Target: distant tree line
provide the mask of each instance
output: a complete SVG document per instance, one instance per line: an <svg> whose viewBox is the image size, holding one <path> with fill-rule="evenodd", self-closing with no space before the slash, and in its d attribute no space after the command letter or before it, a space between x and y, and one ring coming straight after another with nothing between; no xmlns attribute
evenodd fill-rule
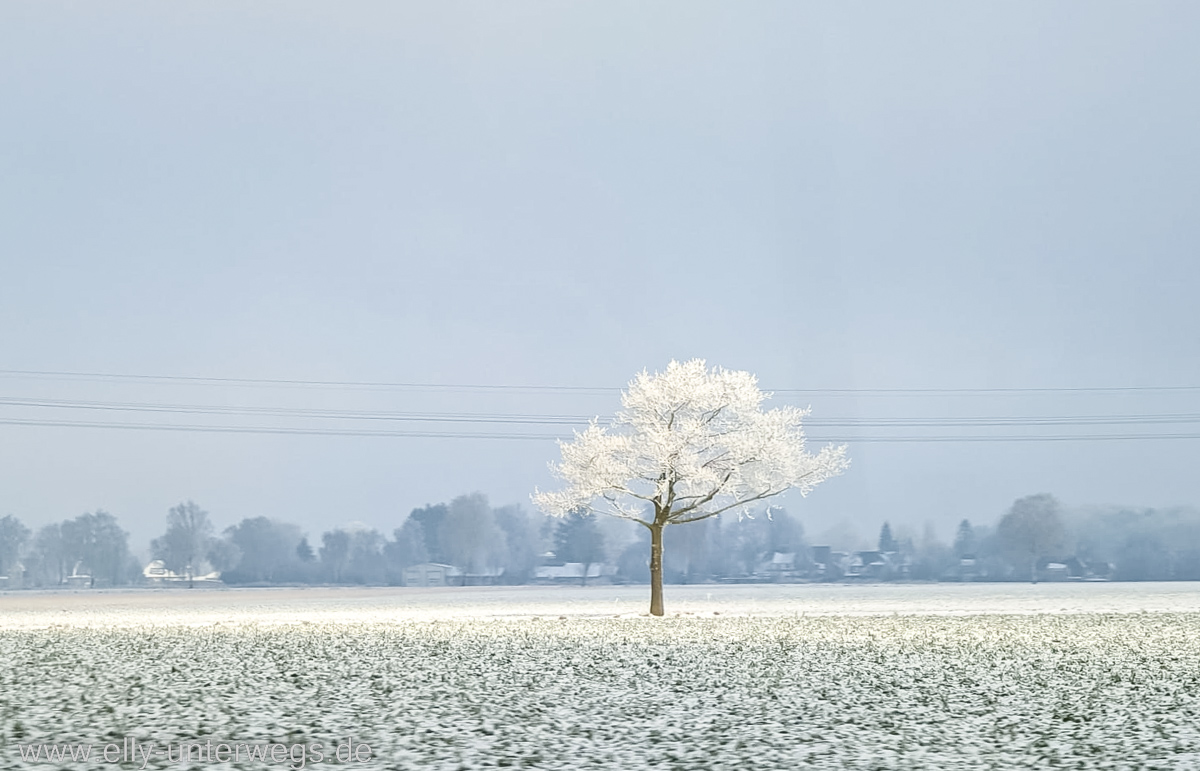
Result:
<svg viewBox="0 0 1200 771"><path fill-rule="evenodd" d="M886 522L880 534L879 551L894 550L909 569L906 577L919 580L1042 580L1058 578L1086 578L1128 581L1200 580L1200 511L1190 508L1150 509L1102 508L1065 512L1053 495L1041 494L1018 499L993 527L974 525L967 519L961 521L949 546L939 541L928 528L921 540L894 538Z"/></svg>
<svg viewBox="0 0 1200 771"><path fill-rule="evenodd" d="M1193 509L1100 509L1065 512L1052 496L1042 494L1018 499L993 527L962 520L948 543L927 526L919 536L884 522L872 550L848 551L845 544L811 544L799 520L779 507L748 517L725 516L665 530L664 579L670 583L695 583L719 580L842 580L855 575L882 580L1043 580L1066 577L1123 580L1200 580L1200 511ZM559 520L514 505L492 507L484 495L477 493L414 509L389 535L368 527L334 528L311 541L299 526L263 516L244 519L218 533L206 511L190 500L168 510L163 533L151 541L150 556L188 585L213 572L230 585L315 584L400 585L407 568L432 562L456 567L462 583L526 584L535 579L540 566L579 563L585 580L591 565L610 565L607 580L638 583L649 581L647 531L617 520L576 513ZM144 564L131 555L126 534L112 514L99 510L31 531L12 515L0 517L0 576L8 577L23 566L23 587L130 585L142 581Z"/></svg>
<svg viewBox="0 0 1200 771"><path fill-rule="evenodd" d="M101 510L41 527L35 535L16 518L10 515L0 518L0 576L11 576L19 564L24 567L24 584L39 586L55 586L67 584L73 576L79 579L76 583L90 588L122 585L134 582L141 576L141 567L129 552L128 534L120 528L114 516Z"/></svg>

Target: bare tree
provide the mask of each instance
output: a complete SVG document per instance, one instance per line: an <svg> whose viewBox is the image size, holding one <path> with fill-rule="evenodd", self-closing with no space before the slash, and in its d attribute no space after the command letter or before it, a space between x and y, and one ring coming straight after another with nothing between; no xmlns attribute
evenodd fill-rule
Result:
<svg viewBox="0 0 1200 771"><path fill-rule="evenodd" d="M227 579L235 583L272 583L308 574L295 550L303 539L303 534L297 526L260 516L252 518L245 518L237 524L226 529L224 533L231 545Z"/></svg>
<svg viewBox="0 0 1200 771"><path fill-rule="evenodd" d="M18 559L25 544L29 539L31 531L22 524L20 520L10 514L0 518L0 575L7 575L11 577L18 563Z"/></svg>
<svg viewBox="0 0 1200 771"><path fill-rule="evenodd" d="M1018 499L997 525L997 535L1008 551L1017 558L1029 560L1031 583L1037 583L1037 565L1040 558L1047 556L1063 547L1065 539L1065 530L1061 519L1057 500L1049 494L1039 494Z"/></svg>
<svg viewBox="0 0 1200 771"><path fill-rule="evenodd" d="M710 372L702 359L683 363L671 362L665 372L651 375L643 370L622 395L622 408L610 430L594 422L570 442L560 442L562 461L550 467L567 485L561 492L534 492L534 501L549 514L561 517L581 507L634 521L650 530L651 615L662 615L663 532L666 526L696 522L730 510L748 510L750 506L794 488L806 495L820 482L843 471L848 466L844 447L826 447L817 454L806 453L801 421L809 412L790 406L764 411L761 406L765 397L752 374L716 368Z"/></svg>
<svg viewBox="0 0 1200 771"><path fill-rule="evenodd" d="M193 501L189 500L169 509L167 516L167 531L162 537L152 540L151 551L157 559L161 559L169 570L186 576L191 589L194 585L194 578L199 569L201 561L209 552L212 540L213 528L208 518L208 514Z"/></svg>
<svg viewBox="0 0 1200 771"><path fill-rule="evenodd" d="M68 574L68 567L66 563L68 558L66 546L63 537L61 523L52 523L39 529L34 539L32 553L36 570L35 579L39 584L57 586L62 584Z"/></svg>
<svg viewBox="0 0 1200 771"><path fill-rule="evenodd" d="M343 573L350 559L351 551L351 536L349 532L340 528L322 534L322 545L319 550L321 564L325 566L333 583L338 583L342 581Z"/></svg>
<svg viewBox="0 0 1200 771"><path fill-rule="evenodd" d="M404 522L400 528L395 529L393 533L394 539L384 546L384 554L395 573L394 578L399 582L405 569L411 566L430 561L426 545L426 539L421 522L410 516Z"/></svg>
<svg viewBox="0 0 1200 771"><path fill-rule="evenodd" d="M115 517L104 511L98 510L93 513L84 513L72 520L65 520L60 527L62 552L65 557L65 565L82 565L90 574L90 586L95 587L98 578L114 586L120 584L129 555L126 532L120 528Z"/></svg>
<svg viewBox="0 0 1200 771"><path fill-rule="evenodd" d="M449 505L446 514L441 523L438 540L445 555L451 563L462 569L464 583L469 582L472 576L489 573L502 567L506 559L507 545L505 533L500 528L486 497L481 492L456 497Z"/></svg>

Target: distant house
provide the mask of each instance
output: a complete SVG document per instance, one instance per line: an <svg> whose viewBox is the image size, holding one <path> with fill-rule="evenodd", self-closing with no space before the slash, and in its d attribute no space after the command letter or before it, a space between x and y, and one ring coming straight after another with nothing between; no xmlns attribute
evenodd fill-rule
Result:
<svg viewBox="0 0 1200 771"><path fill-rule="evenodd" d="M1110 571L1107 563L1100 562L1093 566L1089 566L1073 555L1068 557L1055 557L1041 558L1038 562L1037 567L1038 579L1044 581L1093 579L1097 577L1106 577Z"/></svg>
<svg viewBox="0 0 1200 771"><path fill-rule="evenodd" d="M793 572L796 568L796 552L775 552L772 556L771 560L763 566L765 571L770 572Z"/></svg>
<svg viewBox="0 0 1200 771"><path fill-rule="evenodd" d="M535 569L534 579L543 582L553 583L562 582L578 582L584 580L584 563L570 562L556 565L543 565ZM591 563L587 565L586 574L587 579L614 576L617 571L616 566L599 563Z"/></svg>
<svg viewBox="0 0 1200 771"><path fill-rule="evenodd" d="M784 582L801 580L809 576L811 564L805 560L805 555L793 551L772 552L769 558L758 565L754 572L754 579L773 582Z"/></svg>
<svg viewBox="0 0 1200 771"><path fill-rule="evenodd" d="M161 560L152 560L143 570L143 578L149 585L178 585L187 583L193 585L222 585L219 572L215 572L190 578L185 575L178 574L166 568L165 563Z"/></svg>
<svg viewBox="0 0 1200 771"><path fill-rule="evenodd" d="M1045 581L1062 580L1066 580L1070 577L1068 573L1068 566L1063 562L1055 562L1051 561L1042 566L1039 572L1039 579Z"/></svg>
<svg viewBox="0 0 1200 771"><path fill-rule="evenodd" d="M17 562L12 567L8 575L0 576L0 590L9 589L18 589L23 587L23 580L25 569L23 563Z"/></svg>
<svg viewBox="0 0 1200 771"><path fill-rule="evenodd" d="M823 545L811 546L810 555L812 563L811 574L812 578L823 581L829 581L841 579L847 574L850 562L850 555L845 552L835 551L829 546Z"/></svg>
<svg viewBox="0 0 1200 771"><path fill-rule="evenodd" d="M909 570L909 564L907 559L897 552L887 552L875 550L855 552L851 558L844 577L877 580L888 580L907 577Z"/></svg>
<svg viewBox="0 0 1200 771"><path fill-rule="evenodd" d="M161 584L173 581L181 580L184 578L167 569L163 560L153 560L144 567L143 572L143 577L148 583L155 584Z"/></svg>
<svg viewBox="0 0 1200 771"><path fill-rule="evenodd" d="M434 587L456 585L460 585L462 573L455 567L451 565L438 563L426 563L407 567L403 574L403 582L405 586L414 587Z"/></svg>
<svg viewBox="0 0 1200 771"><path fill-rule="evenodd" d="M502 568L491 568L478 571L463 571L461 575L460 584L464 586L470 586L493 585L499 584L506 570Z"/></svg>
<svg viewBox="0 0 1200 771"><path fill-rule="evenodd" d="M979 561L974 554L962 554L955 564L946 571L941 580L973 581L982 577L981 566Z"/></svg>
<svg viewBox="0 0 1200 771"><path fill-rule="evenodd" d="M82 566L82 562L80 561L75 563L71 574L66 577L66 584L71 587L76 588L90 588L93 584L93 577L89 574L81 573Z"/></svg>

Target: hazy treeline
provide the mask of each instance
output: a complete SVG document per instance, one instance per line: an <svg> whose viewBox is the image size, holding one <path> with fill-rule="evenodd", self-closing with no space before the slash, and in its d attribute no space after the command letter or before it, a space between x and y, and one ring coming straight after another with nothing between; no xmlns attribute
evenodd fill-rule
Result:
<svg viewBox="0 0 1200 771"><path fill-rule="evenodd" d="M948 549L928 532L918 541L901 545L913 554L911 578L944 578L962 572L964 558L973 563L966 572L982 579L999 580L1046 577L1050 563L1057 563L1075 577L1089 577L1131 581L1158 580L1200 580L1200 511L1191 508L1139 509L1115 507L1064 511L1052 496L1044 494L1019 498L994 526L974 526L969 520L962 520Z"/></svg>
<svg viewBox="0 0 1200 771"><path fill-rule="evenodd" d="M1105 509L1064 511L1049 494L1019 499L995 524L974 524L965 518L948 541L927 526L918 534L884 522L874 543L812 543L798 519L778 507L751 517L727 516L669 528L665 532L664 579L671 583L691 583L717 580L838 579L855 574L853 565L874 558L876 571L860 575L881 580L1029 580L1047 576L1047 568L1070 568L1072 575L1123 580L1200 580L1200 512L1194 509ZM363 527L331 529L312 540L299 526L263 516L244 519L218 533L206 512L190 500L169 510L163 534L151 541L150 556L189 582L215 571L226 584L402 584L405 568L429 562L456 566L464 583L524 584L534 579L539 566L572 563L611 565L609 580L640 583L648 580L649 531L633 523L578 514L560 520L515 505L494 507L479 493L413 510L390 534ZM115 586L141 582L144 563L131 556L126 533L111 514L98 510L32 531L11 515L0 518L0 577L24 566L24 586L52 587L70 583L92 586Z"/></svg>
<svg viewBox="0 0 1200 771"><path fill-rule="evenodd" d="M10 576L18 565L23 565L27 583L39 586L56 586L64 583L75 570L86 566L87 585L119 585L134 582L141 576L141 567L130 553L127 534L118 524L114 516L101 510L42 527L35 535L16 518L10 515L0 518L0 576Z"/></svg>

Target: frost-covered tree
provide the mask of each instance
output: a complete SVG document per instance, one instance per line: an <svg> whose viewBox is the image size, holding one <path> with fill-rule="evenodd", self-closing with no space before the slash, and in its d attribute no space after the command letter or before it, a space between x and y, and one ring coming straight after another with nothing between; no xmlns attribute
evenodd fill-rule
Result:
<svg viewBox="0 0 1200 771"><path fill-rule="evenodd" d="M663 531L667 526L695 522L732 510L747 510L755 504L794 488L806 495L816 484L843 471L848 465L844 447L826 447L816 454L807 453L801 424L808 411L789 406L763 411L764 394L751 373L716 368L710 371L703 360L670 363L664 373L639 373L622 395L622 408L611 427L601 427L596 420L570 442L560 442L562 461L551 465L552 471L567 484L563 491L535 492L533 499L548 514L561 517L582 508L635 521L650 530L651 615L663 615L662 577Z"/></svg>

